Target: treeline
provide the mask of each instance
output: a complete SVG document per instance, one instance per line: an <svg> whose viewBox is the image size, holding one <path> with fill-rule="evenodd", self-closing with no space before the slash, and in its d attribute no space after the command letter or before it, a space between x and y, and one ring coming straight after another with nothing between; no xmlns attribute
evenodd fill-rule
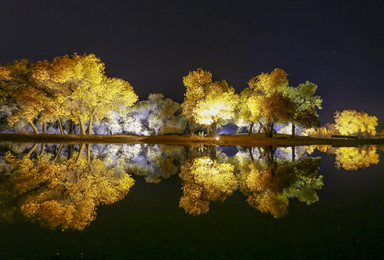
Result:
<svg viewBox="0 0 384 260"><path fill-rule="evenodd" d="M314 83L307 81L295 87L289 85L286 71L277 68L270 73L263 73L248 80L248 87L238 94L225 80L213 81L211 72L201 69L189 72L183 79L183 83L186 88L184 102L179 104L159 94L151 94L147 100L137 102L138 98L130 84L122 79L105 76L105 64L93 54L75 55L58 57L50 61L33 62L26 60L17 60L10 64L0 67L0 103L3 116L11 127L20 122L27 122L36 134L40 132L37 125L41 126L41 132L45 133L47 124L55 124L62 134L72 134L74 125L78 126L80 135L92 134L93 124L98 125L94 132L103 134L108 133L117 133L150 135L168 133L186 133L191 130L206 128L207 135L217 134L217 128L231 122L240 127L247 127L249 135L256 129L267 137L272 137L275 131L276 125L291 125L291 134L295 135L297 127L311 129L320 127L317 110L321 108L322 98L315 94L317 87ZM374 135L378 121L371 118L365 123L355 127L359 133L364 132ZM336 115L336 120L342 119L345 111ZM306 134L315 134L314 129Z"/></svg>

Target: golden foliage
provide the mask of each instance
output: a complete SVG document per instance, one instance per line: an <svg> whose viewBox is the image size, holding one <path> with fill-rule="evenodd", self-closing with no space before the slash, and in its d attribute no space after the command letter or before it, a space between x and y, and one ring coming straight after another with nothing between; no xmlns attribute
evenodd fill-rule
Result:
<svg viewBox="0 0 384 260"><path fill-rule="evenodd" d="M95 160L89 163L83 158L77 164L71 159L64 163L59 163L55 161L50 161L46 156L40 156L36 159L32 159L25 157L18 159L9 153L5 156L5 161L11 166L9 171L0 173L11 183L13 196L18 197L20 202L20 210L28 219L37 220L43 224L51 228L72 229L82 230L95 219L97 207L101 204L112 204L124 198L134 184L134 180L127 174L121 170L107 169L103 162L99 160Z"/></svg>
<svg viewBox="0 0 384 260"><path fill-rule="evenodd" d="M182 180L183 184L182 188L184 192L180 200L180 207L184 208L187 213L197 215L208 212L209 208L209 202L212 201L225 200L226 197L231 195L237 188L237 182L233 172L234 172L234 166L227 163L220 163L207 157L203 157L201 158L197 158L190 162L185 163L181 168L181 171L179 175Z"/></svg>
<svg viewBox="0 0 384 260"><path fill-rule="evenodd" d="M323 185L322 176L316 178L317 172L319 168L320 160L315 158L306 158L295 162L265 163L261 161L247 161L239 162L239 170L238 179L241 192L247 196L247 202L253 207L264 213L270 213L276 218L282 217L286 214L289 203L289 198L297 198L301 201L310 205L318 200L315 189L321 189Z"/></svg>
<svg viewBox="0 0 384 260"><path fill-rule="evenodd" d="M234 88L229 86L226 81L220 81L212 82L212 74L200 68L195 71L189 72L189 74L183 78L183 82L186 88L185 98L182 104L183 113L188 120L203 125L209 125L214 122L218 122L221 120L225 122L233 118L235 109L238 101L238 97L235 93Z"/></svg>
<svg viewBox="0 0 384 260"><path fill-rule="evenodd" d="M14 112L8 119L10 126L20 120L24 120L30 123L36 133L38 132L32 121L38 119L41 123L49 122L63 118L68 118L81 122L82 131L84 127L83 120L89 120L91 128L93 119L98 120L106 117L107 112L111 110L117 110L126 106L130 106L137 101L138 97L134 92L132 86L127 82L121 79L115 78L108 78L105 74L105 66L100 59L93 54L89 54L79 55L75 53L72 57L67 55L60 57L56 57L52 62L42 61L31 63L25 60L16 61L12 64L5 67L1 67L0 76L0 82L1 86L0 91L1 101L10 106Z"/></svg>
<svg viewBox="0 0 384 260"><path fill-rule="evenodd" d="M249 87L255 91L256 92L260 92L264 94L265 96L269 96L276 92L280 92L284 90L284 88L288 87L289 83L287 77L288 75L284 70L277 68L270 73L262 73L259 75L251 79L248 83Z"/></svg>
<svg viewBox="0 0 384 260"><path fill-rule="evenodd" d="M354 110L343 110L345 111L335 113L335 126L338 131L343 135L365 135L372 136L376 135L376 127L378 124L378 119L374 116L370 116L366 113L362 112L358 112Z"/></svg>
<svg viewBox="0 0 384 260"><path fill-rule="evenodd" d="M371 165L378 164L380 160L378 155L376 151L376 147L370 146L362 147L358 148L354 147L343 147L339 148L334 152L336 156L335 160L335 164L337 168L342 168L346 170L356 170L360 168L365 168Z"/></svg>
<svg viewBox="0 0 384 260"><path fill-rule="evenodd" d="M234 89L228 85L226 81L216 82L211 84L209 92L206 94L204 99L198 101L195 108L192 111L195 120L198 124L205 125L209 125L215 122L229 122L234 116L235 109L237 105L238 101L238 97L235 93Z"/></svg>

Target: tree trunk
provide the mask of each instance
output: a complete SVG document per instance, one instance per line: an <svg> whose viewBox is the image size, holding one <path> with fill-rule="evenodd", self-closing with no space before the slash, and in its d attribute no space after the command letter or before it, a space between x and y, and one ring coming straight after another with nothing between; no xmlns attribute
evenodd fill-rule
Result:
<svg viewBox="0 0 384 260"><path fill-rule="evenodd" d="M254 122L252 122L249 127L249 131L248 133L249 137L252 133L253 131Z"/></svg>
<svg viewBox="0 0 384 260"><path fill-rule="evenodd" d="M53 162L54 162L58 159L60 155L62 150L63 144L60 144L59 149L58 147L58 151L54 159L53 158Z"/></svg>
<svg viewBox="0 0 384 260"><path fill-rule="evenodd" d="M88 163L91 163L91 144L87 144L87 157Z"/></svg>
<svg viewBox="0 0 384 260"><path fill-rule="evenodd" d="M259 128L257 133L260 133L262 128L265 126L263 124L259 122Z"/></svg>
<svg viewBox="0 0 384 260"><path fill-rule="evenodd" d="M292 123L292 137L295 137L295 124Z"/></svg>
<svg viewBox="0 0 384 260"><path fill-rule="evenodd" d="M217 135L217 124L218 123L214 122L211 124L212 128L212 135L215 136Z"/></svg>
<svg viewBox="0 0 384 260"><path fill-rule="evenodd" d="M26 157L30 157L30 156L37 147L38 145L38 143L34 143L34 144L30 150L25 156Z"/></svg>
<svg viewBox="0 0 384 260"><path fill-rule="evenodd" d="M291 147L292 151L292 161L295 161L295 146L293 146Z"/></svg>
<svg viewBox="0 0 384 260"><path fill-rule="evenodd" d="M45 144L43 143L41 143L41 148L39 156L40 154L40 157L43 153L45 148Z"/></svg>
<svg viewBox="0 0 384 260"><path fill-rule="evenodd" d="M74 120L70 119L69 131L68 134L73 134L73 128L74 126L73 121Z"/></svg>
<svg viewBox="0 0 384 260"><path fill-rule="evenodd" d="M57 120L59 125L60 131L61 134L64 135L64 132L62 123L59 117Z"/></svg>
<svg viewBox="0 0 384 260"><path fill-rule="evenodd" d="M28 122L32 128L35 134L39 134L39 131L38 130L32 121L28 121Z"/></svg>
<svg viewBox="0 0 384 260"><path fill-rule="evenodd" d="M75 161L75 164L77 164L84 150L85 144L84 143L80 145L80 147L79 152Z"/></svg>
<svg viewBox="0 0 384 260"><path fill-rule="evenodd" d="M84 123L79 116L80 130L80 134L82 135L86 135L84 124Z"/></svg>
<svg viewBox="0 0 384 260"><path fill-rule="evenodd" d="M250 146L248 146L249 153L252 161L254 161L254 159L252 151L252 147Z"/></svg>
<svg viewBox="0 0 384 260"><path fill-rule="evenodd" d="M88 129L88 135L91 135L92 133L92 128L93 120L93 116L90 116L89 124Z"/></svg>
<svg viewBox="0 0 384 260"><path fill-rule="evenodd" d="M207 136L210 136L210 125L208 125L207 128Z"/></svg>
<svg viewBox="0 0 384 260"><path fill-rule="evenodd" d="M73 146L74 145L70 144L68 146L68 151L67 160L69 160L72 156L73 150Z"/></svg>
<svg viewBox="0 0 384 260"><path fill-rule="evenodd" d="M42 133L45 134L46 132L46 124L44 121L42 124Z"/></svg>

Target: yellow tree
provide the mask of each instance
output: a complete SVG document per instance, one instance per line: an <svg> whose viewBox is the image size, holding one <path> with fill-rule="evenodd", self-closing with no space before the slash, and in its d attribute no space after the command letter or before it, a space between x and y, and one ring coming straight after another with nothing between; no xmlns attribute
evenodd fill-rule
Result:
<svg viewBox="0 0 384 260"><path fill-rule="evenodd" d="M183 113L189 121L195 123L207 126L207 134L210 135L209 130L212 125L214 134L216 134L217 123L223 123L234 117L234 111L238 101L238 96L234 93L234 89L228 85L227 81L219 81L213 82L211 73L200 68L195 71L189 72L189 74L183 78L183 82L186 88L185 98L182 104Z"/></svg>
<svg viewBox="0 0 384 260"><path fill-rule="evenodd" d="M266 137L273 137L274 125L277 123L285 123L290 122L293 118L297 108L296 104L285 94L289 83L287 77L287 73L281 69L277 68L270 73L263 73L253 78L248 82L249 88L244 94L249 95L248 99L243 97L242 100L248 107L248 109L243 109L246 115L250 115L249 121L253 123L258 120L261 124Z"/></svg>
<svg viewBox="0 0 384 260"><path fill-rule="evenodd" d="M234 172L234 166L227 163L219 163L215 160L213 160L208 157L201 157L185 163L181 168L181 171L179 175L182 180L183 186L183 195L180 200L180 207L184 208L187 213L197 215L208 212L210 200L211 201L225 200L226 197L231 195L237 188L237 182L233 172Z"/></svg>
<svg viewBox="0 0 384 260"><path fill-rule="evenodd" d="M183 83L186 88L186 91L184 95L184 101L182 104L183 113L189 121L194 122L194 117L192 112L196 105L198 101L204 98L212 82L212 75L211 73L200 68L195 71L191 71L187 76L183 77Z"/></svg>
<svg viewBox="0 0 384 260"><path fill-rule="evenodd" d="M45 132L45 123L51 120L51 113L56 113L58 100L54 92L45 86L39 84L31 75L36 64L26 60L17 60L10 64L0 68L0 83L1 105L7 106L11 112L7 119L11 126L17 122L23 120L29 123L35 133L38 134L39 132L34 122L36 120L41 122L43 126L43 132Z"/></svg>
<svg viewBox="0 0 384 260"><path fill-rule="evenodd" d="M296 135L295 134L295 124L299 125L306 128L319 127L320 123L318 117L319 117L315 109L321 109L322 100L320 96L316 96L315 94L317 87L314 83L307 81L301 84L297 87L289 87L284 90L288 97L294 101L297 106L294 116L292 120L292 136Z"/></svg>
<svg viewBox="0 0 384 260"><path fill-rule="evenodd" d="M212 82L209 91L204 98L198 101L195 108L192 111L192 115L194 116L194 120L199 124L207 127L207 135L210 136L209 126L212 126L213 134L216 135L216 131L217 125L228 123L234 116L235 111L238 101L238 95L236 95L234 89L227 84L227 82L223 81L219 82L217 81L213 83Z"/></svg>
<svg viewBox="0 0 384 260"><path fill-rule="evenodd" d="M250 135L252 134L252 130L255 123L255 122L259 121L260 117L259 118L259 113L256 113L257 110L253 110L254 114L253 115L250 108L248 105L248 100L252 94L253 93L252 89L248 87L249 88L246 88L240 93L239 97L239 101L236 108L234 122L239 128L248 126L249 130L248 134Z"/></svg>
<svg viewBox="0 0 384 260"><path fill-rule="evenodd" d="M36 67L33 74L36 79L46 85L55 90L61 98L59 104L59 114L69 118L80 124L81 134L85 134L85 121L89 122L88 129L91 134L93 121L104 118L109 110L115 110L123 106L130 106L137 101L138 97L134 92L132 86L127 82L121 79L113 78L108 78L105 74L105 66L100 59L93 54L88 54L80 55L76 54L70 56L57 57L51 62L41 62Z"/></svg>
<svg viewBox="0 0 384 260"><path fill-rule="evenodd" d="M341 112L335 112L335 127L341 134L346 135L361 135L372 136L376 135L376 127L378 124L378 120L376 116L370 116L366 113L362 112L359 112L355 110L345 110Z"/></svg>

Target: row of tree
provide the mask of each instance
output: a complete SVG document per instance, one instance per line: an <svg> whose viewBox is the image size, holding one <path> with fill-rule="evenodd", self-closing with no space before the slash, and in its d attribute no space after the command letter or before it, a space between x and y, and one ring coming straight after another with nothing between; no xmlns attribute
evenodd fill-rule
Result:
<svg viewBox="0 0 384 260"><path fill-rule="evenodd" d="M52 62L44 61L33 62L26 60L18 60L8 65L0 67L0 104L8 110L8 121L11 126L22 119L31 126L35 133L39 133L35 123L40 122L43 127L42 132L45 132L46 123L57 121L63 134L62 120L69 119L73 122L80 125L81 134L86 134L85 122L88 122L88 132L91 133L93 122L105 118L109 110L117 110L123 107L129 107L139 99L129 83L119 78L110 78L105 75L105 66L98 57L93 54L75 55L55 58ZM72 123L68 133L72 133Z"/></svg>
<svg viewBox="0 0 384 260"><path fill-rule="evenodd" d="M129 83L119 78L111 78L105 75L105 64L93 54L75 55L58 57L50 61L33 62L26 60L18 60L5 66L0 66L0 101L1 109L6 112L8 124L12 126L21 121L27 122L35 133L40 133L37 126L41 126L43 134L46 130L46 124L55 122L62 135L66 127L68 133L72 135L74 124L78 125L80 134L92 133L93 124L101 121L99 127L110 128L96 133L131 133L149 135L171 132L186 133L186 128L195 129L199 126L205 127L208 135L217 133L217 127L229 123L234 123L239 127L248 127L250 135L256 126L268 137L272 137L277 124L292 125L291 134L295 135L296 126L303 128L319 128L319 117L316 109L321 109L322 99L315 93L318 86L308 81L295 87L289 85L286 71L277 68L270 73L263 73L249 80L248 85L239 95L225 80L213 81L211 72L201 69L189 72L182 80L186 89L184 101L181 105L159 94L151 94L147 101L136 102L138 97ZM335 115L336 126L340 126L339 132L349 134L357 132L364 132L374 136L377 123L377 117L368 117L363 113L343 112Z"/></svg>
<svg viewBox="0 0 384 260"><path fill-rule="evenodd" d="M226 124L231 121L235 122L237 126L249 126L249 134L251 134L254 125L258 122L266 137L272 137L274 132L274 128L276 124L292 124L292 134L295 135L295 124L307 128L319 126L319 121L316 109L321 109L322 98L315 95L316 85L308 81L296 87L291 87L287 78L287 73L283 70L277 68L270 73L263 73L251 79L248 83L248 87L239 94L235 94L234 88L229 86L226 81L217 81L213 82L211 73L202 69L190 72L187 76L183 78L183 82L186 88L185 98L182 105L183 113L189 120L198 124L206 126L208 135L211 127L215 135L217 126Z"/></svg>

